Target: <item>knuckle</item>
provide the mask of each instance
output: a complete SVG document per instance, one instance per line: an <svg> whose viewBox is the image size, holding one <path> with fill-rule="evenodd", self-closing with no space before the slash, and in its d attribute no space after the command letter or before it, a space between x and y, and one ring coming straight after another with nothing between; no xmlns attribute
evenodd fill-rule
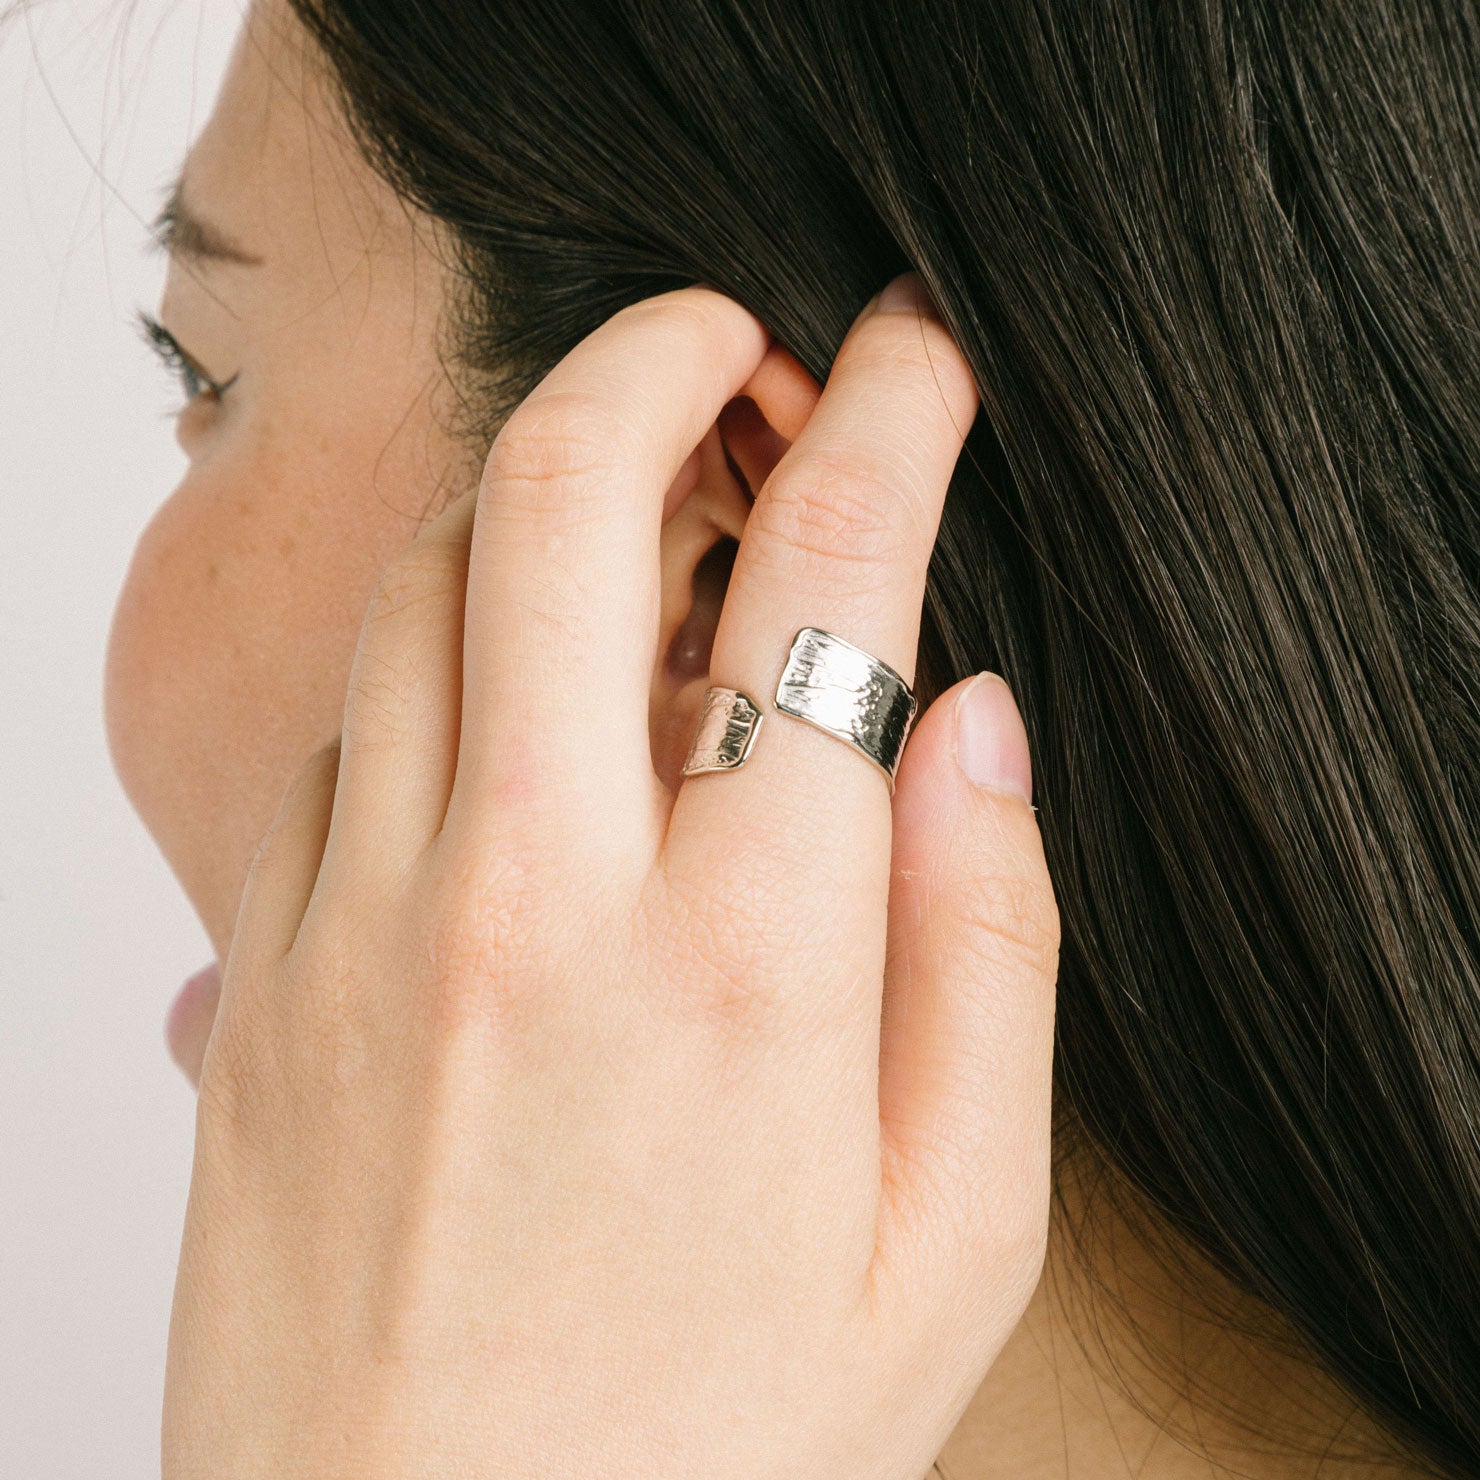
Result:
<svg viewBox="0 0 1480 1480"><path fill-rule="evenodd" d="M343 950L330 955L319 955L317 969L302 981L300 1004L295 1008L291 1057L295 1070L307 1069L307 1081L328 1087L335 1095L352 1088L363 1074L377 1070L376 1044L388 1021L388 1001L367 989L384 982L388 967L396 979L403 979L396 956L379 956L373 976L351 967Z"/></svg>
<svg viewBox="0 0 1480 1480"><path fill-rule="evenodd" d="M447 597L460 596L467 574L467 553L449 542L438 540L414 543L388 563L380 575L367 606L365 628L373 629L431 603L440 605Z"/></svg>
<svg viewBox="0 0 1480 1480"><path fill-rule="evenodd" d="M485 463L479 500L496 514L560 514L578 516L585 512L612 475L613 449L620 436L608 406L582 391L552 390L535 393L521 404L496 436Z"/></svg>
<svg viewBox="0 0 1480 1480"><path fill-rule="evenodd" d="M989 964L1026 973L1033 978L1051 982L1056 979L1060 947L1060 917L1053 889L1045 877L1034 875L1007 875L988 869L970 875L941 901L951 925L967 936L977 957L986 956Z"/></svg>
<svg viewBox="0 0 1480 1480"><path fill-rule="evenodd" d="M950 1148L932 1143L926 1153L885 1158L884 1191L896 1222L917 1234L910 1244L912 1262L951 1273L949 1319L974 1339L987 1339L993 1350L1026 1310L1043 1271L1051 1225L1048 1159L1025 1168L1015 1166L1009 1178L985 1174L980 1157L960 1161ZM939 1334L938 1307L930 1327Z"/></svg>
<svg viewBox="0 0 1480 1480"><path fill-rule="evenodd" d="M748 520L759 525L762 549L767 558L790 563L800 557L818 572L841 567L850 570L852 582L870 572L881 573L912 554L912 523L906 502L878 458L856 451L835 451L808 455L794 469L780 470L752 509Z"/></svg>
<svg viewBox="0 0 1480 1480"><path fill-rule="evenodd" d="M718 1031L727 1043L746 1038L772 1038L790 1014L783 1011L789 983L804 982L820 1004L828 998L812 986L836 968L826 948L783 928L757 926L754 922L775 917L769 886L749 886L741 876L731 880L720 899L711 888L678 875L668 878L661 902L653 908L650 935L665 945L668 959L690 963L688 969L665 1002L682 1017Z"/></svg>
<svg viewBox="0 0 1480 1480"><path fill-rule="evenodd" d="M970 1331L989 1336L995 1345L1003 1333L1014 1326L1028 1306L1043 1272L1050 1230L1049 1199L1046 1192L1035 1200L1012 1193L984 1206L979 1199L963 1207L960 1225L944 1233L944 1263L961 1271L963 1277L957 1288L962 1302L955 1312Z"/></svg>
<svg viewBox="0 0 1480 1480"><path fill-rule="evenodd" d="M1027 1307L1040 1278L1046 1255L1050 1225L1049 1200L1046 1189L1041 1197L1012 1196L998 1201L987 1216L983 1272L995 1290L996 1303L1013 1319Z"/></svg>
<svg viewBox="0 0 1480 1480"><path fill-rule="evenodd" d="M656 930L669 959L691 963L685 979L667 1001L684 1017L695 1017L728 1033L754 1018L764 972L770 964L749 940L740 922L746 911L743 899L730 898L728 908L719 909L686 881L673 879L665 892L666 900L654 913ZM744 891L744 881L737 881L737 887Z"/></svg>
<svg viewBox="0 0 1480 1480"><path fill-rule="evenodd" d="M529 992L531 975L538 969L539 953L532 948L534 868L515 848L484 845L463 850L442 874L423 913L421 973L426 983L423 999L433 1021L454 1029L469 1023L507 1019Z"/></svg>
<svg viewBox="0 0 1480 1480"><path fill-rule="evenodd" d="M964 1172L953 1165L940 1173L950 1184L942 1188L927 1186L919 1195L925 1207L935 1212L933 1263L960 1270L966 1278L960 1288L969 1291L968 1306L961 1311L971 1328L1001 1331L1015 1323L1026 1308L1042 1274L1050 1231L1050 1198L1046 1165L1007 1181L983 1177L979 1160Z"/></svg>
<svg viewBox="0 0 1480 1480"><path fill-rule="evenodd" d="M308 1084L334 1095L350 1086L369 1064L367 1030L384 1017L385 1004L368 997L364 973L354 967L355 948L342 942L308 948L300 941L277 965L247 981L233 980L229 1007L219 1012L202 1066L199 1090L203 1112L218 1137L228 1135L236 1146L270 1154L272 1138L280 1125L284 1099Z"/></svg>

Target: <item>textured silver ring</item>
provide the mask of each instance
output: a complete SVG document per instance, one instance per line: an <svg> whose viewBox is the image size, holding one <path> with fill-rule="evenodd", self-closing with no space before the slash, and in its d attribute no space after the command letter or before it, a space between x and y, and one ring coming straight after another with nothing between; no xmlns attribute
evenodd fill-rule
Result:
<svg viewBox="0 0 1480 1480"><path fill-rule="evenodd" d="M865 651L822 629L807 627L796 633L776 691L775 708L846 742L882 770L892 797L899 762L919 705L914 695L897 671ZM738 769L751 754L763 717L753 700L736 689L715 685L707 689L689 753L682 768L682 776Z"/></svg>
<svg viewBox="0 0 1480 1480"><path fill-rule="evenodd" d="M683 776L716 771L731 771L743 764L750 752L761 724L762 715L752 700L739 691L721 686L711 686L706 691L695 735L682 770Z"/></svg>
<svg viewBox="0 0 1480 1480"><path fill-rule="evenodd" d="M780 711L804 721L851 745L884 772L892 798L897 770L919 703L898 672L867 652L822 629L807 627L797 632L776 691L775 706Z"/></svg>

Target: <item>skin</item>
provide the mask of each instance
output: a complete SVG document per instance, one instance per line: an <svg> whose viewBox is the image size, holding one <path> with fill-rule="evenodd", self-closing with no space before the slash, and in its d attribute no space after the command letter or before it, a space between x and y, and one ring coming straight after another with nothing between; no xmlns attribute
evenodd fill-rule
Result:
<svg viewBox="0 0 1480 1480"><path fill-rule="evenodd" d="M387 777L361 787L361 830L324 836L343 753L322 747L383 715L394 690L363 682L388 655L365 650L371 602L385 604L383 573L430 544L465 581L480 468L453 430L455 397L438 360L445 287L435 231L394 197L355 151L292 21L274 0L254 7L216 107L185 168L182 200L253 261L197 260L178 237L159 317L204 372L230 389L192 400L177 423L189 470L142 535L117 606L105 677L107 732L120 779L201 917L227 978L237 1062L252 1063L250 1044L295 1031L292 1019L271 1020L237 937L264 833L296 838L283 873L305 897L320 859L337 859L337 917L372 925L385 911L369 860L400 857L387 841L415 810ZM1373 1437L1308 1366L1190 1313L1181 1287L1126 1225L1070 1190L1067 1215L1093 1218L1115 1260L1096 1263L1094 1279L1115 1279L1139 1337L1108 1321L1105 1354L1092 1358L1079 1339L1093 1323L1062 1222L1049 1240L1049 1278L1039 1283L986 1275L972 1352L997 1358L974 1375L951 1421L930 1437L953 1402L935 1392L913 1420L952 1480L1131 1474L1172 1479L1233 1471L1268 1476L1379 1474L1356 1458ZM821 391L784 351L755 339L755 356L662 495L655 604L658 632L642 681L656 795L671 807L721 624L717 593L695 599L694 572L717 541L744 537L754 497L813 420ZM398 641L442 687L442 720L418 749L420 783L443 793L482 756L484 797L515 767L516 730L481 748L463 745L465 662L459 608ZM221 1327L215 1344L172 1335L170 1419L183 1475L196 1462L226 1474L187 1420L214 1407L229 1376L210 1357L244 1335ZM895 806L897 868L901 818L929 813L916 798L945 785L945 725L920 721L912 738ZM211 1209L220 1226L237 1227L226 1192L232 1145L221 1131L214 1165L199 1145L187 1244ZM218 999L208 989L174 1020L170 1047L192 1082L200 1084ZM184 1260L175 1318L230 1308L231 1274ZM744 773L686 781L683 797L704 795L721 830ZM291 1370L289 1334L305 1329L309 1296L285 1303L265 1345ZM855 785L847 749L796 726L807 755ZM259 936L299 927L305 900L258 907ZM738 637L738 618L716 661L716 683L759 659ZM1286 1449L1252 1439L1238 1413L1275 1418L1294 1439ZM488 624L487 672L518 650L516 627ZM905 671L919 594L896 620L890 661ZM266 1082L217 1070L219 1108L252 1083L270 1105ZM414 938L402 934L354 969L367 982ZM1147 1343L1173 1355L1175 1382L1135 1363ZM881 823L877 775L863 775L857 811ZM485 563L490 606L518 562ZM285 1401L285 1386L268 1384L251 1409L260 1415ZM777 1436L804 1474L805 1435ZM1110 1370L1141 1370L1133 1402ZM475 589L453 581L454 607Z"/></svg>

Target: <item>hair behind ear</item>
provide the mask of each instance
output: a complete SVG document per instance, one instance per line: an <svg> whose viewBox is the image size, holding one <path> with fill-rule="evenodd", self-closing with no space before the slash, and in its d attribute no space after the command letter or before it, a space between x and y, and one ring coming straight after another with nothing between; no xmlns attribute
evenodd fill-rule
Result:
<svg viewBox="0 0 1480 1480"><path fill-rule="evenodd" d="M698 279L738 298L820 380L859 303L901 267L915 265L976 371L983 404L941 521L922 628L919 675L937 691L985 666L1009 678L1032 738L1037 803L1063 921L1059 1069L1064 1109L1144 1198L1240 1285L1279 1310L1363 1405L1442 1474L1480 1477L1480 609L1480 336L1479 12L1474 1L1349 0L1338 8L1249 0L1166 6L1143 0L915 0L579 0L560 6L468 6L461 0L293 0L326 47L369 153L404 192L452 229L465 287L457 366L476 394L475 437L593 326L630 301Z"/></svg>

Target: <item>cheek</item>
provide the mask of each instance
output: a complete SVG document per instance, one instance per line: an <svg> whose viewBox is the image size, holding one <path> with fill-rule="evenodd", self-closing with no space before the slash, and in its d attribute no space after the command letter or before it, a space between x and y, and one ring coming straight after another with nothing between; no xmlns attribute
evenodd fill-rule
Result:
<svg viewBox="0 0 1480 1480"><path fill-rule="evenodd" d="M293 773L310 751L336 735L360 619L377 571L375 551L341 549L347 523L323 484L299 489L264 476L228 479L215 472L191 476L159 510L138 542L114 615L105 666L104 705L109 747L122 785L200 914L219 951L229 937L247 865Z"/></svg>

